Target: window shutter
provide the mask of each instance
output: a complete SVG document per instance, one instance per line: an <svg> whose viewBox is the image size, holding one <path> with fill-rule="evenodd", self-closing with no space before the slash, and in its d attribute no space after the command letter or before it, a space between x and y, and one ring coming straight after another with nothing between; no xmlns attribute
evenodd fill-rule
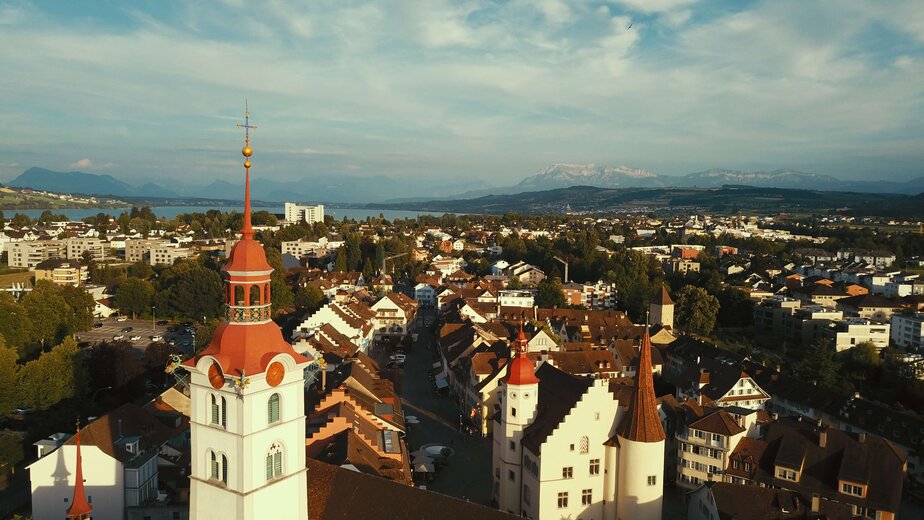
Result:
<svg viewBox="0 0 924 520"><path fill-rule="evenodd" d="M282 453L280 452L276 452L273 457L274 459L274 476L278 476L282 474L282 457L281 459Z"/></svg>
<svg viewBox="0 0 924 520"><path fill-rule="evenodd" d="M273 454L268 454L266 458L266 479L269 480L273 478Z"/></svg>
<svg viewBox="0 0 924 520"><path fill-rule="evenodd" d="M226 485L228 482L228 460L226 456L222 454L222 480Z"/></svg>
<svg viewBox="0 0 924 520"><path fill-rule="evenodd" d="M221 400L221 426L227 427L227 403L226 399L222 395Z"/></svg>

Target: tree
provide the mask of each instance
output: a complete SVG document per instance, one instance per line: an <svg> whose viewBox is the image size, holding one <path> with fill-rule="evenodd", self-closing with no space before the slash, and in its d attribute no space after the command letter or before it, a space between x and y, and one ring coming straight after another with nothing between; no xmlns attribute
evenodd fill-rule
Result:
<svg viewBox="0 0 924 520"><path fill-rule="evenodd" d="M266 251L267 260L269 264L273 269L271 276L271 283L272 305L273 310L291 307L294 303L295 296L291 289L288 285L285 278L286 270L282 260L281 251L274 248L268 248Z"/></svg>
<svg viewBox="0 0 924 520"><path fill-rule="evenodd" d="M719 310L719 301L702 288L686 284L676 295L675 312L675 321L679 330L683 332L707 335L714 329L717 315Z"/></svg>
<svg viewBox="0 0 924 520"><path fill-rule="evenodd" d="M818 386L829 389L839 388L841 364L836 358L834 349L828 341L820 340L809 347L803 358L792 365L793 375L802 380L815 382Z"/></svg>
<svg viewBox="0 0 924 520"><path fill-rule="evenodd" d="M69 308L61 293L60 288L47 280L41 280L36 283L32 291L22 298L22 306L28 315L38 318L33 321L33 331L35 340L40 342L44 346L57 341L59 337L63 337L62 329L66 319L65 313L69 312Z"/></svg>
<svg viewBox="0 0 924 520"><path fill-rule="evenodd" d="M564 308L566 301L561 281L557 278L551 280L547 279L540 281L537 285L537 293L535 299L535 303L538 307L545 308L554 308L552 307Z"/></svg>
<svg viewBox="0 0 924 520"><path fill-rule="evenodd" d="M155 298L158 314L180 318L199 320L217 317L222 314L225 297L224 285L218 273L201 265L197 260L180 260L170 267L162 271L159 279L160 285Z"/></svg>
<svg viewBox="0 0 924 520"><path fill-rule="evenodd" d="M300 288L295 296L295 306L300 312L313 313L323 306L325 299L323 292L317 287L312 285L308 285Z"/></svg>
<svg viewBox="0 0 924 520"><path fill-rule="evenodd" d="M334 268L334 271L339 272L346 272L348 269L347 262L346 253L343 247L342 247L337 250Z"/></svg>
<svg viewBox="0 0 924 520"><path fill-rule="evenodd" d="M154 274L153 268L146 262L142 260L139 260L129 266L127 270L128 276L147 280L151 278Z"/></svg>
<svg viewBox="0 0 924 520"><path fill-rule="evenodd" d="M65 320L63 326L62 335L72 335L78 332L85 331L90 329L94 320L95 300L83 287L65 286L60 288L62 296L70 311L65 313Z"/></svg>
<svg viewBox="0 0 924 520"><path fill-rule="evenodd" d="M9 430L2 430L0 433L0 472L4 472L9 468L13 467L25 459L25 454L23 447L25 439L25 433Z"/></svg>
<svg viewBox="0 0 924 520"><path fill-rule="evenodd" d="M9 294L4 291L0 293L0 334L5 340L6 346L17 351L21 359L33 354L33 332L32 321L23 306L14 301Z"/></svg>
<svg viewBox="0 0 924 520"><path fill-rule="evenodd" d="M144 368L152 372L162 372L166 366L167 362L171 356L177 353L177 349L174 346L162 341L150 343L145 350L142 360Z"/></svg>
<svg viewBox="0 0 924 520"><path fill-rule="evenodd" d="M95 389L110 387L118 389L127 385L143 373L143 366L132 344L124 341L102 342L90 349L87 364L88 373Z"/></svg>
<svg viewBox="0 0 924 520"><path fill-rule="evenodd" d="M18 383L20 403L37 410L46 410L65 399L80 395L86 382L85 369L76 343L72 338L68 338L48 352L41 354L39 358L29 362L20 368L18 376Z"/></svg>
<svg viewBox="0 0 924 520"><path fill-rule="evenodd" d="M522 288L522 284L519 278L517 277L513 277L511 278L510 278L506 285L506 288L509 289L513 290L520 289Z"/></svg>
<svg viewBox="0 0 924 520"><path fill-rule="evenodd" d="M362 272L364 279L368 281L372 279L374 273L372 265L370 258L366 257L363 264Z"/></svg>
<svg viewBox="0 0 924 520"><path fill-rule="evenodd" d="M115 304L123 314L130 314L134 318L152 308L155 291L154 285L146 280L138 278L128 278L118 286L115 296Z"/></svg>
<svg viewBox="0 0 924 520"><path fill-rule="evenodd" d="M18 355L15 350L2 345L2 337L0 337L0 417L4 417L10 413L19 403L19 398L17 386L18 366L17 361Z"/></svg>

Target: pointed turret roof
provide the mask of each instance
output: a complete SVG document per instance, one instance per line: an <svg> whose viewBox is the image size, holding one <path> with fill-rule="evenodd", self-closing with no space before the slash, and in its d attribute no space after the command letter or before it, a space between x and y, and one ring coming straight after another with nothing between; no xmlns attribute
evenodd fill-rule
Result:
<svg viewBox="0 0 924 520"><path fill-rule="evenodd" d="M524 385L537 384L539 381L535 374L535 368L534 364L525 354L528 341L525 335L521 321L519 332L515 343L517 351L512 361L508 364L507 373L502 380L506 385Z"/></svg>
<svg viewBox="0 0 924 520"><path fill-rule="evenodd" d="M671 299L669 294L666 288L662 286L662 290L658 304L662 306L667 305L673 305L675 302Z"/></svg>
<svg viewBox="0 0 924 520"><path fill-rule="evenodd" d="M665 434L660 419L657 407L657 399L653 385L651 347L648 327L646 327L640 348L640 360L632 395L627 414L620 426L618 436L628 440L639 442L660 442L665 440Z"/></svg>
<svg viewBox="0 0 924 520"><path fill-rule="evenodd" d="M80 439L80 429L78 424L76 435L76 468L74 492L70 507L66 510L66 515L68 519L83 519L88 518L93 509L86 498L83 479L82 468L82 461Z"/></svg>

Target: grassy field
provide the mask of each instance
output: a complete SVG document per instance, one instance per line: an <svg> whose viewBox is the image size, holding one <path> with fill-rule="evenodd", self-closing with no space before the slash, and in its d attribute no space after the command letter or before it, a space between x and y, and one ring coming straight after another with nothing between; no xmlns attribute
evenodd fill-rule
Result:
<svg viewBox="0 0 924 520"><path fill-rule="evenodd" d="M34 275L33 273L27 270L23 271L8 271L4 270L0 272L0 288L5 288L10 286L15 283L24 283L29 284Z"/></svg>
<svg viewBox="0 0 924 520"><path fill-rule="evenodd" d="M91 205L88 201L82 200L62 200L56 197L34 193L24 193L5 187L0 187L0 209L8 213L7 218L12 217L12 212L18 209L73 209L91 207L115 207L113 205L101 200Z"/></svg>

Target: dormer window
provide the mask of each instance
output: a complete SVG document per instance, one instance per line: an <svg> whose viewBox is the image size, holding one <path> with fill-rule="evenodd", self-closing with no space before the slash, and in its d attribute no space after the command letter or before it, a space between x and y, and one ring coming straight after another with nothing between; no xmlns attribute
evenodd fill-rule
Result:
<svg viewBox="0 0 924 520"><path fill-rule="evenodd" d="M796 472L782 467L777 467L776 476L777 478L794 482L798 482L798 476Z"/></svg>
<svg viewBox="0 0 924 520"><path fill-rule="evenodd" d="M858 485L843 481L841 481L841 492L848 495L856 496L861 498L865 496L865 490L863 486Z"/></svg>

